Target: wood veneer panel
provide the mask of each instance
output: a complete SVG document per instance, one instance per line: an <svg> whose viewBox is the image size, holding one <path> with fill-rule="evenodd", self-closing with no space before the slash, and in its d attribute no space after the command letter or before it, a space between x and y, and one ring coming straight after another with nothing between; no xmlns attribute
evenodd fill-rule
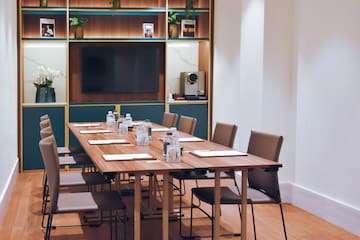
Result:
<svg viewBox="0 0 360 240"><path fill-rule="evenodd" d="M97 15L93 16L85 16L87 22L84 28L84 37L87 38L139 38L143 37L143 23L154 23L154 37L164 37L165 27L164 22L165 17L163 13L158 16L157 15L153 16L101 16ZM71 30L71 36L73 36L73 30Z"/></svg>
<svg viewBox="0 0 360 240"><path fill-rule="evenodd" d="M24 16L23 14L23 38L39 38L40 36L40 18L56 19L55 20L55 38L59 37L61 38L65 38L66 36L66 26L65 24L66 20L66 16L64 15L29 15L25 14Z"/></svg>
<svg viewBox="0 0 360 240"><path fill-rule="evenodd" d="M25 7L40 7L40 0L23 0L22 2L22 6ZM48 0L48 7L65 6L66 6L66 0Z"/></svg>
<svg viewBox="0 0 360 240"><path fill-rule="evenodd" d="M165 0L121 0L121 8L146 8L161 7L165 7ZM110 0L106 1L102 0L70 0L70 6L73 7L90 7L111 8Z"/></svg>

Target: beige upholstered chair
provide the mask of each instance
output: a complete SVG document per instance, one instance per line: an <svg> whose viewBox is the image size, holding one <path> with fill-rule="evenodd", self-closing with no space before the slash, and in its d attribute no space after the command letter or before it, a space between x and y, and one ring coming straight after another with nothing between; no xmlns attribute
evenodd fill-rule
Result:
<svg viewBox="0 0 360 240"><path fill-rule="evenodd" d="M266 169L250 169L248 173L248 202L251 206L255 238L256 240L256 231L253 204L263 204L272 203L279 204L285 238L287 239L286 229L283 212L279 186L277 169L271 168ZM248 153L277 162L278 160L283 140L282 136L253 131L251 131L251 134L248 147ZM212 235L214 230L213 221L214 191L214 187L198 187L192 189L192 195L191 199L192 203L191 211L190 232L190 237L192 234L192 224L193 208L197 208L201 209L200 206L196 206L193 204L194 196L202 202L209 203L212 207L212 216L206 215L212 220ZM221 187L221 204L235 204L239 206L241 203L241 196L239 187L237 185L234 192L231 187ZM235 178L234 181L236 185Z"/></svg>
<svg viewBox="0 0 360 240"><path fill-rule="evenodd" d="M91 190L93 186L98 185L103 185L112 182L107 179L99 172L60 172L60 178L59 187L65 187L80 186L82 185L87 186L87 190ZM48 177L45 169L44 175L43 186L42 211L43 215L42 220L42 227L43 225L44 216L46 215L47 201L49 195L48 188ZM45 139L50 142L56 147L56 141L54 135L44 136L41 132L42 139ZM59 164L59 159L63 157L56 156L58 157L51 160ZM43 132L47 128L40 130ZM45 161L44 164L45 166Z"/></svg>
<svg viewBox="0 0 360 240"><path fill-rule="evenodd" d="M59 158L59 162L60 166L69 165L79 165L84 167L87 165L91 165L92 163L91 159L85 154L69 155L62 156L64 155L62 154L66 151L62 151L60 150L64 148L58 147L57 148L58 154L61 155ZM53 131L51 127L52 126L49 126L41 128L40 135L41 138L44 138L53 135ZM40 124L44 122L42 120L42 122Z"/></svg>
<svg viewBox="0 0 360 240"><path fill-rule="evenodd" d="M175 113L165 112L164 112L162 121L162 125L169 128L171 127L175 127L177 122L178 116L179 115Z"/></svg>
<svg viewBox="0 0 360 240"><path fill-rule="evenodd" d="M215 178L214 172L211 172L206 169L200 169L193 171L182 171L171 174L173 178L179 180L179 186L174 188L180 191L179 197L180 195L180 235L183 236L182 229L182 210L183 206L182 199L182 195L186 192L185 185L185 180L196 180L196 186L198 186L198 180L211 179ZM214 133L211 141L228 147L232 147L236 136L237 129L237 125L218 122L216 123ZM221 172L221 178L232 178L234 174L231 172Z"/></svg>
<svg viewBox="0 0 360 240"><path fill-rule="evenodd" d="M72 147L68 148L68 147L63 146L57 148L59 154L63 154L61 155L68 154L84 154L84 150L80 147ZM45 115L40 116L40 129L47 128L45 127L49 127L52 129L51 121L49 115L47 114L43 114Z"/></svg>
<svg viewBox="0 0 360 240"><path fill-rule="evenodd" d="M40 150L44 162L49 184L49 195L50 205L47 216L47 221L45 239L50 239L50 235L52 227L52 222L54 214L61 214L91 211L110 211L110 235L112 240L113 234L113 221L115 225L114 231L115 233L115 239L117 239L118 231L117 223L119 219L122 219L124 224L124 239L126 236L125 229L126 215L125 211L126 207L121 198L118 192L109 191L97 192L90 192L60 193L60 184L61 180L59 168L58 157L55 144L51 136L40 140L39 144ZM119 216L118 211L122 212L121 216ZM102 223L102 217L99 222Z"/></svg>
<svg viewBox="0 0 360 240"><path fill-rule="evenodd" d="M178 130L189 134L192 135L194 134L195 129L197 121L197 119L192 117L181 115L179 119L179 121Z"/></svg>
<svg viewBox="0 0 360 240"><path fill-rule="evenodd" d="M237 126L234 124L229 124L225 123L217 122L215 126L214 132L211 141L222 145L227 146L231 148L233 147L234 142L237 130Z"/></svg>

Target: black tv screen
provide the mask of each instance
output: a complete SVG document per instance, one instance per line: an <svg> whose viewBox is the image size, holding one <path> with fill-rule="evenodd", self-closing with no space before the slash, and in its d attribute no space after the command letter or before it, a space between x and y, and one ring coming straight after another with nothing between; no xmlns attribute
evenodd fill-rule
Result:
<svg viewBox="0 0 360 240"><path fill-rule="evenodd" d="M161 60L162 52L161 54L162 43L121 43L117 44L88 46L82 48L82 74L82 93L153 93L159 91L159 84Z"/></svg>

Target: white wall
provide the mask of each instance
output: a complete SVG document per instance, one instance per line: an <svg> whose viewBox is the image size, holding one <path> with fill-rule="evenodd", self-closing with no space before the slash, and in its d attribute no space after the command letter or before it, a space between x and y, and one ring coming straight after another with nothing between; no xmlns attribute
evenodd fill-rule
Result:
<svg viewBox="0 0 360 240"><path fill-rule="evenodd" d="M18 163L17 148L18 144L17 139L17 66L17 39L16 31L17 27L16 16L16 1L0 1L0 74L1 78L0 99L0 113L1 111L0 130L1 134L0 141L0 223L5 212L7 203L11 190L11 186L17 174Z"/></svg>
<svg viewBox="0 0 360 240"><path fill-rule="evenodd" d="M359 158L360 150L358 146L360 129L360 80L360 29L357 23L360 21L360 0L345 0L340 3L336 0L302 0L297 3L297 14L296 35L297 43L296 52L297 70L296 74L297 86L297 95L296 162L295 183L301 187L335 202L342 206L348 207L356 211L357 220L353 224L357 225L357 234L360 235L360 188L355 186L360 182L360 163ZM336 221L339 216L327 216L328 221ZM316 210L322 213L330 210L321 208ZM348 225L352 223L344 223Z"/></svg>
<svg viewBox="0 0 360 240"><path fill-rule="evenodd" d="M255 129L284 135L285 139L280 158L284 166L280 171L280 180L283 186L282 191L285 200L334 223L360 236L360 189L356 185L360 180L359 174L360 168L358 138L360 131L360 71L360 29L358 25L359 20L360 0L343 0L340 5L338 0L243 0L241 1L215 1L214 92L213 119L237 123L239 127L235 147L244 150L247 144L249 129ZM240 32L240 37L233 32L229 33L229 28ZM235 12L241 13L240 18Z"/></svg>

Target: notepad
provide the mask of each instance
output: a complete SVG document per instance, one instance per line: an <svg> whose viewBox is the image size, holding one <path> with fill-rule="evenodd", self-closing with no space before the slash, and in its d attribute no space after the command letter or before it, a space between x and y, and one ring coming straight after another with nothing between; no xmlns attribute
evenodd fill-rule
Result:
<svg viewBox="0 0 360 240"><path fill-rule="evenodd" d="M113 131L107 129L105 130L80 130L80 133L83 134L88 134L103 133L109 133Z"/></svg>
<svg viewBox="0 0 360 240"><path fill-rule="evenodd" d="M75 127L94 127L99 126L102 124L98 123L76 123L72 125Z"/></svg>
<svg viewBox="0 0 360 240"><path fill-rule="evenodd" d="M179 137L179 142L200 142L205 140L197 137L181 137L180 139Z"/></svg>
<svg viewBox="0 0 360 240"><path fill-rule="evenodd" d="M218 157L235 156L245 156L248 154L235 150L196 150L189 153L199 157Z"/></svg>
<svg viewBox="0 0 360 240"><path fill-rule="evenodd" d="M155 158L149 154L145 153L138 153L134 154L104 154L103 157L106 161L131 160L152 160L150 159L156 160L156 158Z"/></svg>
<svg viewBox="0 0 360 240"><path fill-rule="evenodd" d="M125 139L99 139L97 140L88 140L89 144L93 145L110 144L124 144L129 143L129 141Z"/></svg>
<svg viewBox="0 0 360 240"><path fill-rule="evenodd" d="M168 131L171 129L165 127L163 128L152 128L152 131L155 132Z"/></svg>

